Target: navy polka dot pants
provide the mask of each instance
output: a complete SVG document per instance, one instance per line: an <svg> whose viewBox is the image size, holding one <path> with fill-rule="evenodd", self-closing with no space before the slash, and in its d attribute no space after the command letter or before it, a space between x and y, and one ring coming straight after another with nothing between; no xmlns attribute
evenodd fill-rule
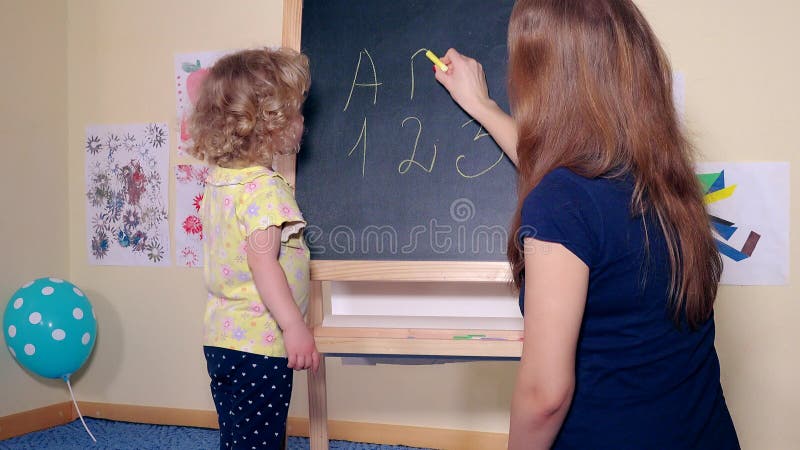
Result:
<svg viewBox="0 0 800 450"><path fill-rule="evenodd" d="M287 358L271 357L215 347L204 346L204 351L211 380L210 385L212 395L218 415L221 450L258 449L282 449L284 444L287 418L292 386L293 371L287 367Z"/></svg>

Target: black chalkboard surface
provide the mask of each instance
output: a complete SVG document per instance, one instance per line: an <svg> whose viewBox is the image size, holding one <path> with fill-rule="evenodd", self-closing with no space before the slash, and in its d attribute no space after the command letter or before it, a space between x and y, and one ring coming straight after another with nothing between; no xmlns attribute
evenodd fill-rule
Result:
<svg viewBox="0 0 800 450"><path fill-rule="evenodd" d="M311 60L312 87L304 109L306 132L297 162L297 201L309 224L305 234L315 260L439 260L492 261L505 259L509 225L516 202L516 173L512 164L486 132L453 102L444 88L437 83L423 49L429 49L441 57L451 46L483 63L491 95L506 110L507 27L513 0L304 0L301 47Z"/></svg>

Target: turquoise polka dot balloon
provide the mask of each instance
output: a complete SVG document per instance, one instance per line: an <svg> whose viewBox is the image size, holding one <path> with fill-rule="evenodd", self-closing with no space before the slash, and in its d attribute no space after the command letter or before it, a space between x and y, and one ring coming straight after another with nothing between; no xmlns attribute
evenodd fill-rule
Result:
<svg viewBox="0 0 800 450"><path fill-rule="evenodd" d="M21 366L43 377L66 379L83 365L93 349L96 337L96 318L92 307L87 297L78 287L67 281L56 278L39 278L23 286L12 295L7 305L3 318L3 332L8 349Z"/></svg>

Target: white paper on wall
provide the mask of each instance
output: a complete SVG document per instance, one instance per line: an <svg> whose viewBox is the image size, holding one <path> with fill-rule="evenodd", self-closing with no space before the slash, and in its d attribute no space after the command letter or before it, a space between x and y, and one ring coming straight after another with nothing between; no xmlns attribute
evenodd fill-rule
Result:
<svg viewBox="0 0 800 450"><path fill-rule="evenodd" d="M86 193L86 241L90 264L101 265L123 265L166 266L170 264L170 248L168 218L168 192L169 134L167 125L163 123L124 125L89 125L86 130L85 152Z"/></svg>
<svg viewBox="0 0 800 450"><path fill-rule="evenodd" d="M788 283L789 269L789 219L790 165L785 162L709 162L697 164L697 172L703 186L717 244L723 259L724 267L721 283L737 285L782 285Z"/></svg>
<svg viewBox="0 0 800 450"><path fill-rule="evenodd" d="M683 121L685 116L686 88L686 83L684 73L677 71L673 73L673 102L680 121Z"/></svg>
<svg viewBox="0 0 800 450"><path fill-rule="evenodd" d="M205 183L209 168L201 164L180 164L175 167L175 220L174 230L177 265L187 267L199 267L203 266L202 251L203 231L199 213L204 191Z"/></svg>
<svg viewBox="0 0 800 450"><path fill-rule="evenodd" d="M197 98L199 88L209 69L218 59L231 52L227 51L209 51L179 54L175 56L175 83L177 112L179 127L177 135L177 156L186 156L186 150L191 144L188 127L188 118L191 113Z"/></svg>

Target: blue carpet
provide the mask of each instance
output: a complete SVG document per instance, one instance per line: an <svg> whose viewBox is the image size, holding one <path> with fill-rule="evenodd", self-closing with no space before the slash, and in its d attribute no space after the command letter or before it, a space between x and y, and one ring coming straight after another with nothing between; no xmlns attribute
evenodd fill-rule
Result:
<svg viewBox="0 0 800 450"><path fill-rule="evenodd" d="M144 450L215 450L219 448L218 431L210 429L129 423L86 418L87 425L99 442L94 444L79 420L60 426L1 441L0 449L48 449L69 450L102 449L125 450L131 449ZM330 441L330 450L415 450L409 447L370 444L342 441ZM309 449L309 442L307 438L289 437L288 450L300 450Z"/></svg>

